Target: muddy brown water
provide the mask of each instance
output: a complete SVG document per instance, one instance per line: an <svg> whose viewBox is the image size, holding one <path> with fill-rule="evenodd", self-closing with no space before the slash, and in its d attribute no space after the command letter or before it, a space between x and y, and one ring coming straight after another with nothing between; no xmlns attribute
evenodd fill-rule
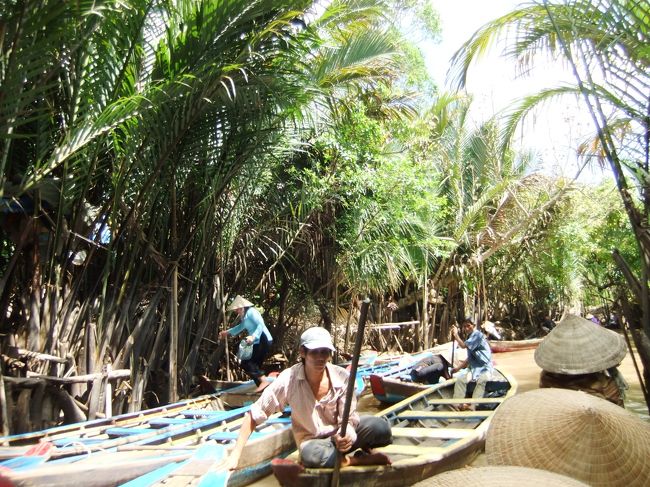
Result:
<svg viewBox="0 0 650 487"><path fill-rule="evenodd" d="M539 376L541 370L536 364L533 357L535 350L523 350L520 351L494 354L493 358L496 365L514 376L518 384L517 394L538 388ZM629 385L625 401L626 409L636 414L644 420L650 422L650 416L643 397L633 362L628 352L619 369ZM374 413L378 410L377 403L374 399L363 397L360 402L360 410ZM252 484L261 487L281 487L274 476L270 475ZM481 454L472 462L472 466L483 466L487 464L485 455Z"/></svg>

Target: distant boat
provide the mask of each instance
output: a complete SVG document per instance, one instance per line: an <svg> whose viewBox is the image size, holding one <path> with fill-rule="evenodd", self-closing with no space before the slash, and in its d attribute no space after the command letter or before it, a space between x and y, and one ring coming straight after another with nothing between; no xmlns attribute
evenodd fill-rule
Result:
<svg viewBox="0 0 650 487"><path fill-rule="evenodd" d="M373 374L369 378L373 395L379 402L386 404L395 404L421 391L431 389L432 385L397 379Z"/></svg>
<svg viewBox="0 0 650 487"><path fill-rule="evenodd" d="M391 377L383 377L379 375L372 375L370 379L373 395L379 402L387 404L394 404L404 400L422 391L435 387L439 387L442 384L426 384L403 380ZM495 369L494 378L486 384L486 394L505 392L509 386L508 382L501 372ZM469 395L474 390L475 383L469 382L467 391ZM455 378L450 380L455 382Z"/></svg>
<svg viewBox="0 0 650 487"><path fill-rule="evenodd" d="M441 472L466 465L484 448L486 432L495 409L505 400L515 394L517 386L515 380L510 375L503 373L508 388L503 397L491 397L478 399L466 398L453 398L454 379L430 387L403 401L375 414L387 418L392 426L393 444L376 449L390 456L393 464L384 466L347 466L340 470L340 485L366 487L375 485L383 487L399 487L413 484ZM305 468L298 463L298 455L295 451L286 459L273 459L272 464L273 472L283 486L298 487L325 487L330 486L333 468ZM457 405L470 402L476 406L477 411L458 411Z"/></svg>
<svg viewBox="0 0 650 487"><path fill-rule="evenodd" d="M231 409L252 405L261 395L261 391L256 391L257 385L251 380L243 383L228 390L223 392L221 395L221 400L226 408ZM269 379L274 380L270 376Z"/></svg>
<svg viewBox="0 0 650 487"><path fill-rule="evenodd" d="M374 375L379 375L385 377L396 377L401 376L408 377L411 369L417 362L433 355L433 349L429 349L424 351L412 354L404 354L393 357L389 360L385 360L374 365L360 367L357 371L355 382L355 389L358 395L362 394L370 385L370 377Z"/></svg>
<svg viewBox="0 0 650 487"><path fill-rule="evenodd" d="M488 342L491 349L494 353L510 352L537 348L543 339L544 338L534 338L532 339L506 341L508 340L489 340Z"/></svg>

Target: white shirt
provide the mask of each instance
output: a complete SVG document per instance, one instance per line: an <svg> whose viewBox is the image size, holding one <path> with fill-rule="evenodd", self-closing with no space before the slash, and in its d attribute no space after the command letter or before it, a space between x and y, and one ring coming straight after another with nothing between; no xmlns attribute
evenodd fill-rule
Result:
<svg viewBox="0 0 650 487"><path fill-rule="evenodd" d="M299 363L283 371L263 392L261 396L251 407L251 415L255 423L259 424L266 420L272 413L283 411L287 405L291 407L292 430L294 435L295 441L299 448L303 442L316 438L326 438L338 432L341 424L349 375L347 371L340 367L327 363L326 370L330 379L330 388L324 397L317 401L305 376L304 365ZM356 398L353 393L346 435L350 437L353 443L356 439L356 433L355 429L359 422L359 417L356 411Z"/></svg>

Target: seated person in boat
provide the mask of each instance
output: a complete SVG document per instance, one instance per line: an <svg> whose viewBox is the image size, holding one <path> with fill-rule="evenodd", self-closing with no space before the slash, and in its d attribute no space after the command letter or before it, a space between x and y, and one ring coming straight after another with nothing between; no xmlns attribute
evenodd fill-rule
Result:
<svg viewBox="0 0 650 487"><path fill-rule="evenodd" d="M462 327L468 338L464 341L460 338L457 327L452 327L452 335L455 342L462 348L467 349L467 360L463 361L460 365L452 370L454 372L467 368L465 373L458 376L454 391L454 397L459 398L465 398L467 390L467 384L471 381L477 382L472 395L473 398L479 398L483 397L487 383L492 377L493 373L491 349L483 333L477 329L471 318L466 318L462 325ZM471 409L470 405L464 405L460 409Z"/></svg>
<svg viewBox="0 0 650 487"><path fill-rule="evenodd" d="M616 366L604 371L586 374L580 374L574 375L553 373L543 370L540 375L539 388L560 388L581 391L607 400L624 408L624 398L625 390L628 386Z"/></svg>
<svg viewBox="0 0 650 487"><path fill-rule="evenodd" d="M542 330L546 333L549 333L556 325L555 321L549 316L551 315L546 315L541 325Z"/></svg>
<svg viewBox="0 0 650 487"><path fill-rule="evenodd" d="M442 376L446 380L452 377L449 372L450 367L451 367L448 361L440 354L435 354L432 356L424 358L417 362L410 371L410 375L413 382L432 384L437 384Z"/></svg>
<svg viewBox="0 0 650 487"><path fill-rule="evenodd" d="M594 327L592 321L576 315L567 315L542 341L535 353L535 361L541 369L539 388L551 387L577 390L600 397L620 406L624 406L624 397L627 384L617 368L627 352L624 339L616 333L603 327Z"/></svg>
<svg viewBox="0 0 650 487"><path fill-rule="evenodd" d="M255 427L274 413L282 411L289 405L291 409L292 432L304 466L313 468L333 467L338 453L345 454L340 465L383 465L391 463L389 457L371 449L390 444L392 440L390 425L384 418L369 416L359 416L356 410L356 399L353 394L345 437L339 435L345 403L349 373L342 368L329 364L334 347L329 333L325 328L313 327L306 330L300 337L300 363L285 370L267 387L245 415L236 444L227 461L227 467L232 470L236 468L243 448ZM354 455L355 450L361 450Z"/></svg>

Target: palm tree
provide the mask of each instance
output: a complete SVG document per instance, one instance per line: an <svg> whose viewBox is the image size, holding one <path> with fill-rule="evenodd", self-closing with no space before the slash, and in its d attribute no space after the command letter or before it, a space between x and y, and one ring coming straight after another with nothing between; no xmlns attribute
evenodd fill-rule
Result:
<svg viewBox="0 0 650 487"><path fill-rule="evenodd" d="M8 2L0 8L8 27L3 32L0 122L2 166L3 224L12 230L13 241L3 241L0 302L13 327L27 338L22 345L31 350L76 358L80 371L93 372L103 363L132 369L129 409L138 409L144 399L151 405L154 390L175 398L178 384L186 393L195 370L210 366L203 358L225 317L225 303L231 293L256 289L262 294L285 282L281 272L311 238L309 231L325 201L312 197L304 207L280 193L288 167L297 162L315 136L336 124L353 94L371 93L394 72L395 41L381 25L381 7L377 2L331 3L324 12L306 22L304 12L311 2L214 0L197 1L132 0L124 2ZM14 226L16 214L23 223Z"/></svg>
<svg viewBox="0 0 650 487"><path fill-rule="evenodd" d="M454 58L456 79L460 86L464 84L470 64L498 37L503 37L508 46L506 54L517 62L527 65L547 54L567 62L575 78L575 85L547 89L522 101L509 123L511 132L529 111L543 101L571 94L579 94L596 128L593 144L586 145L582 154L585 159L609 164L637 241L643 264L641 275L634 276L628 264L615 252L614 257L628 281L633 301L641 310L637 313L631 304L627 304L627 292L621 289L621 297L645 370L645 384L650 380L650 294L648 284L650 265L650 235L647 230L650 205L648 178L650 167L650 121L647 110L649 97L650 75L648 68L650 61L647 50L650 15L650 7L647 2L631 0L569 0L553 3L543 1L530 3L483 26L463 45ZM650 398L644 388L649 406ZM633 195L638 190L638 201ZM506 33L515 34L505 38Z"/></svg>

